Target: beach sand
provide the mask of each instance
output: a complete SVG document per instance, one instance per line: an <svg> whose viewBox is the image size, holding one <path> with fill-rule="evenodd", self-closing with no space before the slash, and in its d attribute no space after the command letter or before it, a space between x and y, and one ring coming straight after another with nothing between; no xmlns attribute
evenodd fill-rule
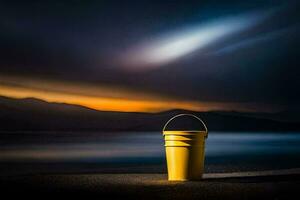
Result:
<svg viewBox="0 0 300 200"><path fill-rule="evenodd" d="M8 194L10 197L19 196L41 199L45 197L60 198L58 197L78 198L95 197L98 199L298 199L300 188L300 169L295 169L264 171L240 172L232 173L215 173L205 174L202 181L180 182L168 182L166 174L70 174L33 175L17 176L4 176L0 178L2 191L2 195Z"/></svg>

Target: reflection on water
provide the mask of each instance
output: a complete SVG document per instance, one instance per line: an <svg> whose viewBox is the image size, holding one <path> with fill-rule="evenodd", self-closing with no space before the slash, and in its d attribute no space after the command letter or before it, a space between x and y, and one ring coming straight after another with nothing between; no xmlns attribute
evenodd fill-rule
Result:
<svg viewBox="0 0 300 200"><path fill-rule="evenodd" d="M79 133L61 132L28 132L24 133L0 133L0 163L54 162L103 163L124 163L129 162L134 163L153 163L164 164L164 143L162 135L158 132L118 133L87 133L83 132ZM279 164L281 162L289 167L300 167L300 161L299 155L300 151L300 134L296 133L233 133L211 132L206 143L206 164L210 165L219 164L225 165L230 164L237 165L242 162L245 165L257 165L262 162Z"/></svg>

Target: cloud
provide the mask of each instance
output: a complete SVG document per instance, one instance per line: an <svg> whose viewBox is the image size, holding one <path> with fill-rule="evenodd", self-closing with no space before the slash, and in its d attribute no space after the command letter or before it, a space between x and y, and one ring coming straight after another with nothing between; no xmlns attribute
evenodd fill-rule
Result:
<svg viewBox="0 0 300 200"><path fill-rule="evenodd" d="M264 18L269 15L269 11L261 12L254 12L247 14L224 18L220 19L196 26L190 27L155 39L130 50L121 57L121 64L125 65L126 67L138 70L144 70L158 67L183 57L197 50L200 50L221 39L249 28L259 23Z"/></svg>
<svg viewBox="0 0 300 200"><path fill-rule="evenodd" d="M211 53L208 54L210 55L223 55L227 53L231 53L240 49L250 47L254 45L260 44L262 43L271 41L277 39L286 34L298 28L299 27L288 27L290 28L286 28L277 30L270 32L264 33L257 36L252 37L233 44L228 45L217 50Z"/></svg>

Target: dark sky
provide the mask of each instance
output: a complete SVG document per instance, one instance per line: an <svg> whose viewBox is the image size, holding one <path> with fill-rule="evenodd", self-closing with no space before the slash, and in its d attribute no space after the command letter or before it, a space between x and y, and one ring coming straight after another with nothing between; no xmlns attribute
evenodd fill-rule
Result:
<svg viewBox="0 0 300 200"><path fill-rule="evenodd" d="M2 76L41 77L47 80L57 80L91 84L96 87L104 84L143 91L180 99L210 102L260 103L286 109L300 108L300 72L299 63L300 4L295 1L244 1L211 1L45 1L9 1L0 3L0 72Z"/></svg>

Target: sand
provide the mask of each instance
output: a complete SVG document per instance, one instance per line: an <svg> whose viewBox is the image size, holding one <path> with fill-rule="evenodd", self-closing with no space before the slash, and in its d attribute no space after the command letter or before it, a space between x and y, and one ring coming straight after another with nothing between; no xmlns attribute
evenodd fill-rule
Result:
<svg viewBox="0 0 300 200"><path fill-rule="evenodd" d="M228 173L217 173L205 174L202 181L188 182L168 182L166 174L53 174L1 177L0 181L2 190L2 195L9 194L10 197L19 196L41 199L45 197L57 198L61 197L76 198L81 198L94 197L98 199L298 199L300 188L300 169L289 169L285 170L259 171Z"/></svg>

